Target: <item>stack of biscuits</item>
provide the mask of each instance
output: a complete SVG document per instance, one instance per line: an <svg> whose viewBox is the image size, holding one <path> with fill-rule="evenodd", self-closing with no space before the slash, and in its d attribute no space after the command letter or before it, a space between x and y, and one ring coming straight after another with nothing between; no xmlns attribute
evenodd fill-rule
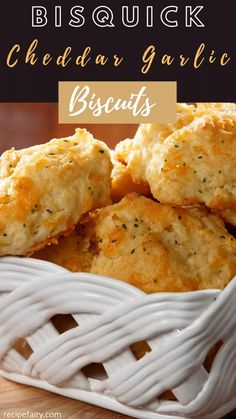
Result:
<svg viewBox="0 0 236 419"><path fill-rule="evenodd" d="M74 272L90 272L125 281L149 293L190 291L212 288L223 289L236 274L236 240L233 233L236 222L236 104L225 104L206 103L193 105L177 104L177 121L172 124L146 124L140 125L134 138L121 141L113 152L104 143L96 140L85 130L78 129L73 136L63 139L55 139L45 144L18 151L12 149L4 153L0 159L0 255L32 256L58 264Z"/></svg>

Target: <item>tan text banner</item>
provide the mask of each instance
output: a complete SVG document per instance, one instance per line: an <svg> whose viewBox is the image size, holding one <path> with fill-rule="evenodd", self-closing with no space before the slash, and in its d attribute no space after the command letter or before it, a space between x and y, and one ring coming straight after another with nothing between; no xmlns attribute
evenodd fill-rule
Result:
<svg viewBox="0 0 236 419"><path fill-rule="evenodd" d="M59 123L73 124L82 123L163 123L174 122L176 118L176 82L59 82Z"/></svg>

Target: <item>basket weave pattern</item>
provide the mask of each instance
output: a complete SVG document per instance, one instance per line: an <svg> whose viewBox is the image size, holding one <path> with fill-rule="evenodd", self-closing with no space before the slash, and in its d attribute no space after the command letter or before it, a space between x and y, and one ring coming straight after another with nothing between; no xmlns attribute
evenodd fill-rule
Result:
<svg viewBox="0 0 236 419"><path fill-rule="evenodd" d="M139 418L173 418L178 417L219 418L236 407L236 277L223 292L212 290L176 294L166 293L147 295L141 291L124 283L95 275L80 273L73 273L50 263L31 259L9 258L0 258L0 373L5 377L93 403ZM55 314L72 314L78 326L63 333L58 331L50 320ZM130 348L131 343L146 341L152 350L138 361ZM83 370L92 363L102 364L106 373L105 377L90 378ZM202 366L208 353L219 340L223 342L213 362L210 373ZM23 336L33 351L28 359L14 348L15 343ZM166 390L171 390L177 401L162 400L159 396Z"/></svg>

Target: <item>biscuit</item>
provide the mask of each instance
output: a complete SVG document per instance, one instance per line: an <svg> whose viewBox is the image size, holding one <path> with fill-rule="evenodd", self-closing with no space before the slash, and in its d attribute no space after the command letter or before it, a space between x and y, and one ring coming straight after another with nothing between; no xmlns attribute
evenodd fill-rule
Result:
<svg viewBox="0 0 236 419"><path fill-rule="evenodd" d="M86 130L78 129L74 135L68 138L54 139L47 143L22 150L11 149L3 154L0 159L0 255L25 255L54 241L59 234L70 232L78 222L83 214L91 210L110 203L110 179L112 167L109 150L105 144L94 139Z"/></svg>
<svg viewBox="0 0 236 419"><path fill-rule="evenodd" d="M123 164L135 183L144 183L149 184L152 194L159 201L166 204L183 206L204 204L211 208L221 210L229 209L236 210L236 173L235 168L236 146L236 104L198 104L197 106L189 105L177 105L177 122L173 124L162 125L144 124L140 126L133 140L127 140L118 144L115 151L116 159Z"/></svg>
<svg viewBox="0 0 236 419"><path fill-rule="evenodd" d="M223 221L203 208L194 208L190 209L176 208L160 204L150 199L133 193L126 196L118 203L92 212L83 223L84 234L81 234L82 224L73 235L59 241L59 246L51 245L50 253L48 248L33 256L58 263L67 268L76 271L82 270L122 280L143 290L148 293L165 291L169 292L192 291L200 289L216 288L223 289L236 273L236 241L225 229ZM84 269L81 250L89 253L87 265ZM68 250L74 248L69 243L78 240L79 246L76 251ZM55 253L61 257L54 257Z"/></svg>

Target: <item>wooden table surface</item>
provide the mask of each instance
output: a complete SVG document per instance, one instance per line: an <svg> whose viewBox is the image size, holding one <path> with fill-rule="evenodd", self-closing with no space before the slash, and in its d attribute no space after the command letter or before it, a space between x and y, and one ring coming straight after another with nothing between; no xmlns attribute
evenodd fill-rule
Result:
<svg viewBox="0 0 236 419"><path fill-rule="evenodd" d="M38 412L44 415L44 419L47 412L51 414L47 417L53 418L53 413L60 413L60 419L92 419L128 419L128 416L126 416L116 413L78 401L67 398L57 395L35 388L11 382L0 377L0 418L8 418L7 413L23 413L31 412L31 414ZM55 419L59 419L59 416L54 415ZM34 415L33 418L38 418L39 416ZM25 418L30 418L29 413ZM17 418L15 415L11 417Z"/></svg>

